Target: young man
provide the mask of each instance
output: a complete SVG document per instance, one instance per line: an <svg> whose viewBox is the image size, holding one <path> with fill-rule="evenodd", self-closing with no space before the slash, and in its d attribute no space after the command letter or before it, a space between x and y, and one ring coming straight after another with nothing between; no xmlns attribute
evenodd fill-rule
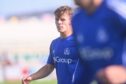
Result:
<svg viewBox="0 0 126 84"><path fill-rule="evenodd" d="M55 11L55 18L57 29L60 34L60 37L52 41L50 48L50 54L48 58L47 64L38 71L35 73L23 79L23 84L30 84L28 83L32 80L35 80L46 77L47 76L54 70L54 68L56 69L56 73L58 82L58 84L73 84L75 79L77 80L76 83L76 84L80 84L78 80L84 77L81 77L81 73L84 71L81 69L81 65L79 60L78 58L78 54L76 48L75 42L73 37L72 34L71 19L72 13L72 9L70 7L66 6L63 6L59 8ZM77 73L76 77L75 78L75 73ZM82 72L80 71L82 70ZM79 78L80 76L81 78Z"/></svg>
<svg viewBox="0 0 126 84"><path fill-rule="evenodd" d="M90 84L90 81L92 81L94 77L95 79L96 73L100 81L98 81L102 84L121 84L126 83L126 70L124 66L123 68L122 61L123 44L126 32L126 5L119 0L75 0L75 3L79 6L74 15L72 21L72 23L74 35L76 39L80 55L80 58L83 60L85 69L86 69L87 77L85 80L84 84Z"/></svg>

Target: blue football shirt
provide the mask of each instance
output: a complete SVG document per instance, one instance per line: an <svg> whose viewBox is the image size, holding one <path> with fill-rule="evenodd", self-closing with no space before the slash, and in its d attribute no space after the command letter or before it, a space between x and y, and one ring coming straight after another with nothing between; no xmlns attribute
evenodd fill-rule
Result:
<svg viewBox="0 0 126 84"><path fill-rule="evenodd" d="M120 1L112 0L104 0L103 2L93 13L89 14L82 8L78 8L73 16L72 20L72 24L74 33L74 36L76 40L79 54L80 54L80 58L83 60L84 64L83 64L87 72L85 84L89 84L90 81L94 78L97 71L107 66L112 64L116 64L121 65L122 63L122 56L124 39L126 35L126 5L118 2Z"/></svg>
<svg viewBox="0 0 126 84"><path fill-rule="evenodd" d="M53 64L55 67L57 76L58 84L79 84L80 81L78 81L82 78L81 75L84 71L82 67L83 67L81 63L80 64L81 60L80 62L78 54L76 47L75 41L72 35L70 36L69 36L66 38L62 38L60 37L54 40L53 41L51 44L50 49L50 53L47 63L49 64Z"/></svg>

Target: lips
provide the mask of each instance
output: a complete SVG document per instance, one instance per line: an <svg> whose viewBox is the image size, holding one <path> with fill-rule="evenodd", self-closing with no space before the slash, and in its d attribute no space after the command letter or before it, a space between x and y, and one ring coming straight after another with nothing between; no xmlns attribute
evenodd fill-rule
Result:
<svg viewBox="0 0 126 84"><path fill-rule="evenodd" d="M62 25L58 25L58 27L64 27Z"/></svg>
<svg viewBox="0 0 126 84"><path fill-rule="evenodd" d="M60 29L64 27L61 25L58 26L59 30Z"/></svg>

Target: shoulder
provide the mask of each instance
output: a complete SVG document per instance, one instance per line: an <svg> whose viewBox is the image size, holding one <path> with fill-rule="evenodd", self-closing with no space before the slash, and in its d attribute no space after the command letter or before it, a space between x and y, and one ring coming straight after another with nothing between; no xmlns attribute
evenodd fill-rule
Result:
<svg viewBox="0 0 126 84"><path fill-rule="evenodd" d="M76 8L72 17L72 25L74 30L77 26L78 28L78 24L82 19L83 17L84 19L83 15L84 17L83 13L84 15L84 10L81 8L77 8L77 10Z"/></svg>
<svg viewBox="0 0 126 84"><path fill-rule="evenodd" d="M75 9L74 12L73 17L80 14L82 12L82 8L79 7Z"/></svg>
<svg viewBox="0 0 126 84"><path fill-rule="evenodd" d="M72 35L70 39L72 41L76 40L75 39L74 35Z"/></svg>
<svg viewBox="0 0 126 84"><path fill-rule="evenodd" d="M126 1L124 0L106 0L107 5L110 10L117 15L122 18L126 19Z"/></svg>
<svg viewBox="0 0 126 84"><path fill-rule="evenodd" d="M73 15L72 19L77 19L75 18L80 17L80 15L84 14L84 12L83 8L78 7L78 8L75 9Z"/></svg>
<svg viewBox="0 0 126 84"><path fill-rule="evenodd" d="M59 41L60 37L55 38L57 39L52 40L50 47L52 47Z"/></svg>
<svg viewBox="0 0 126 84"><path fill-rule="evenodd" d="M74 35L73 35L66 40L67 44L71 45L75 45L76 44L76 40Z"/></svg>

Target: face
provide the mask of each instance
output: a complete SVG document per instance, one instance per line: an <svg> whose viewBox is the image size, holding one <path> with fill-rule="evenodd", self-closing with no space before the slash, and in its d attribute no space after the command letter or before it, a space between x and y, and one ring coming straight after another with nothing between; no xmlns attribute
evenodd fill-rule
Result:
<svg viewBox="0 0 126 84"><path fill-rule="evenodd" d="M81 5L85 8L87 8L91 6L94 0L80 0Z"/></svg>
<svg viewBox="0 0 126 84"><path fill-rule="evenodd" d="M66 13L64 14L58 18L57 16L55 20L56 22L57 29L60 33L64 33L70 31L71 25L71 19L70 15L69 15Z"/></svg>
<svg viewBox="0 0 126 84"><path fill-rule="evenodd" d="M100 4L101 4L102 0L80 0L80 2L83 7L87 9L90 8L97 6Z"/></svg>

